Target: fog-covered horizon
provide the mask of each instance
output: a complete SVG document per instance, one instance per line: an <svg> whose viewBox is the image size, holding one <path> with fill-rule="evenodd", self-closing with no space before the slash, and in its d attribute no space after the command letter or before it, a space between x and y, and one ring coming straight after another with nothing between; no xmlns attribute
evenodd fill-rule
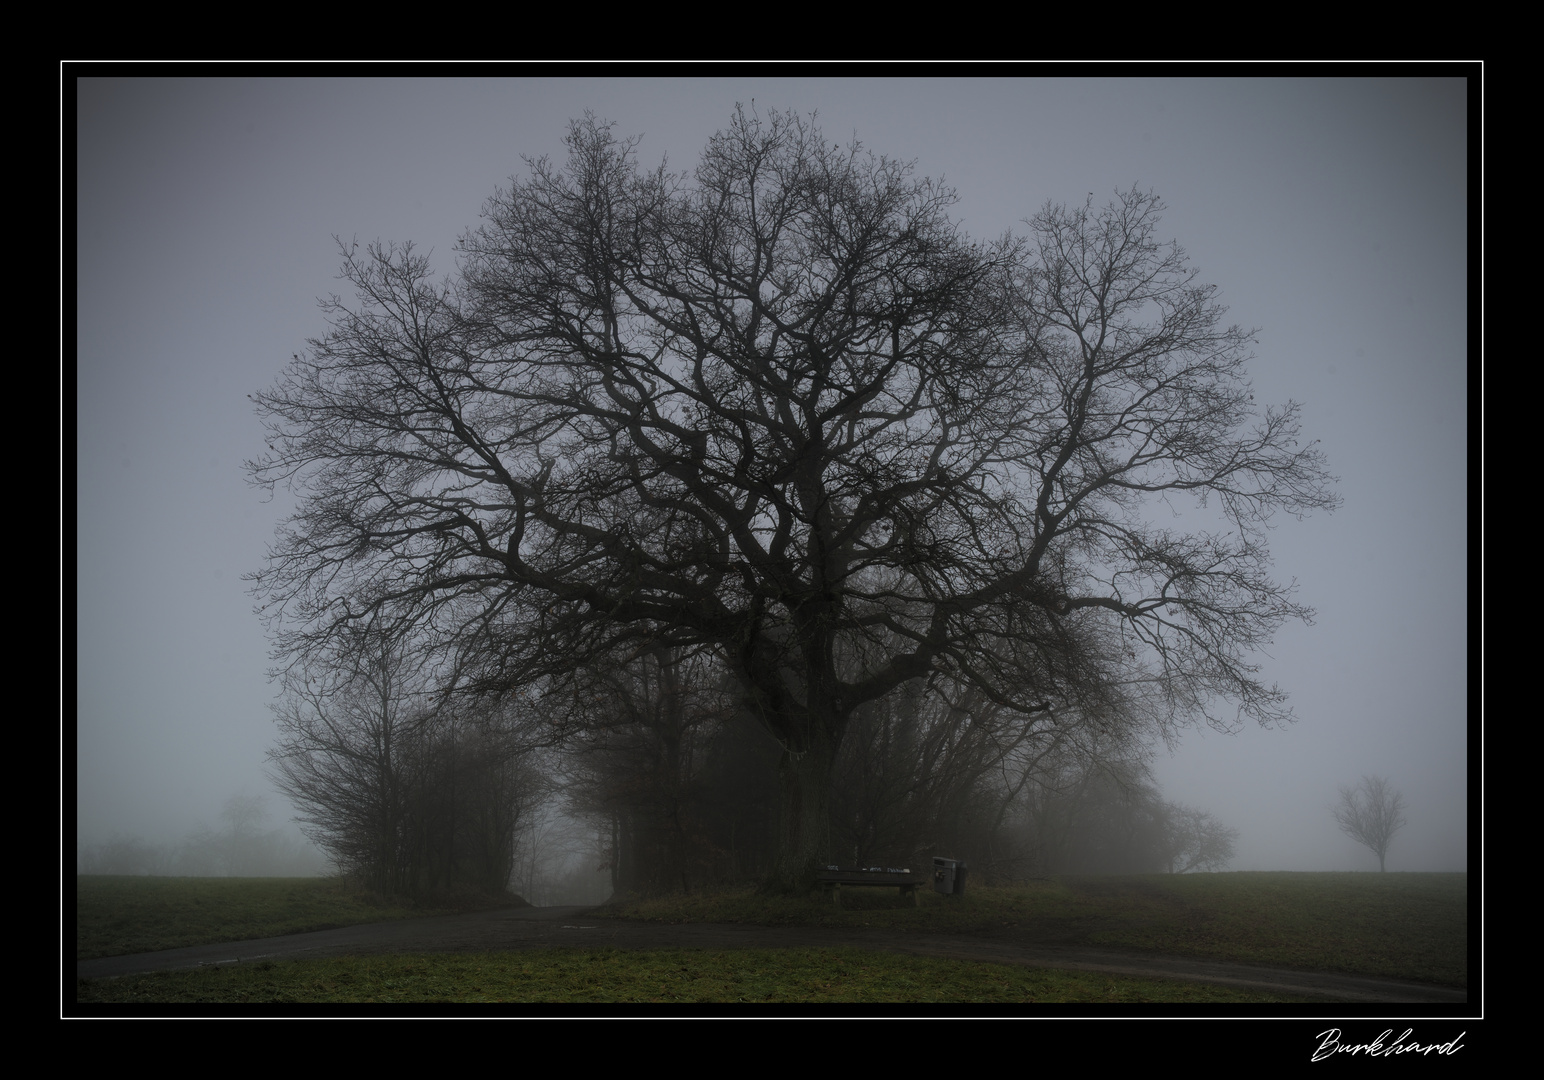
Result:
<svg viewBox="0 0 1544 1080"><path fill-rule="evenodd" d="M249 487L242 465L265 448L251 401L326 324L316 302L341 286L335 240L414 242L441 275L455 270L454 244L496 188L527 170L522 158L563 158L567 123L589 109L639 141L639 160L686 170L739 103L817 114L826 136L906 160L959 191L955 216L971 236L990 240L1052 203L1102 202L1135 184L1164 198L1163 234L1177 240L1240 324L1261 328L1251 373L1260 403L1302 402L1305 435L1320 440L1345 505L1335 513L1277 520L1271 539L1275 570L1317 614L1313 625L1288 624L1259 664L1290 695L1296 723L1228 735L1197 727L1155 753L1153 769L1166 799L1206 809L1240 833L1230 870L1377 871L1377 857L1341 834L1329 814L1340 787L1380 774L1406 795L1408 821L1389 851L1390 872L1468 869L1470 734L1481 729L1469 684L1468 417L1469 83L1450 79L743 79L83 79L76 86L76 427L75 834L86 845L123 833L167 845L218 821L232 795L265 794L277 829L291 813L265 778L264 754L273 743L268 646L242 576L258 569L288 503Z"/></svg>

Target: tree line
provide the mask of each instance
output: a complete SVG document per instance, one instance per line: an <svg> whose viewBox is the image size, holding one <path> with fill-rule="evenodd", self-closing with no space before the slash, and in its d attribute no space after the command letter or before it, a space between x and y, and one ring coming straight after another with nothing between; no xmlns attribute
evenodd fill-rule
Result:
<svg viewBox="0 0 1544 1080"><path fill-rule="evenodd" d="M562 776L577 808L609 817L619 881L689 882L721 851L780 891L807 889L817 866L853 856L887 861L931 843L978 851L987 864L1051 865L1102 828L1106 852L1168 851L1205 819L1146 796L1134 746L1202 722L1225 730L1289 719L1283 691L1261 678L1254 656L1282 624L1312 615L1268 572L1270 520L1335 506L1331 478L1293 403L1257 407L1246 373L1256 332L1233 323L1179 246L1160 235L1161 200L1133 187L1103 206L1046 204L1022 234L975 242L949 216L955 193L898 161L828 141L811 118L738 109L688 174L641 167L636 146L590 115L570 127L566 165L540 159L487 202L480 227L463 234L457 271L440 281L410 245L343 246L343 276L357 295L324 303L329 326L256 401L270 451L249 465L256 484L287 487L298 505L253 581L295 708L281 717L288 783L314 800L319 830L344 821L326 776L305 773L307 753L391 794L350 825L348 859L391 882L493 881L523 810L508 793ZM413 686L400 715L373 704L370 666L384 649ZM751 811L721 796L755 790L750 773L776 780ZM518 771L537 746L564 752L535 779Z"/></svg>
<svg viewBox="0 0 1544 1080"><path fill-rule="evenodd" d="M280 709L281 740L271 754L277 784L301 811L309 833L342 868L373 889L411 894L469 888L499 891L509 882L529 827L539 820L544 802L588 827L587 857L614 895L648 895L765 880L777 866L780 746L737 704L730 679L706 657L661 649L589 671L558 701L532 696L527 707L457 714L455 702L429 703L405 672L402 652L383 648L346 689L309 686ZM1203 811L1165 801L1147 771L1148 743L1097 725L1037 732L1014 723L1012 715L978 694L953 699L918 683L864 709L834 766L823 858L846 866L929 867L934 853L964 859L986 882L1010 882L1053 873L1148 873L1221 869L1231 857L1237 833Z"/></svg>
<svg viewBox="0 0 1544 1080"><path fill-rule="evenodd" d="M77 874L252 877L261 876L310 876L325 869L318 852L302 844L291 832L263 827L271 816L264 796L238 793L225 802L221 812L222 828L203 825L191 831L178 843L158 844L129 833L117 832L102 842L77 844Z"/></svg>

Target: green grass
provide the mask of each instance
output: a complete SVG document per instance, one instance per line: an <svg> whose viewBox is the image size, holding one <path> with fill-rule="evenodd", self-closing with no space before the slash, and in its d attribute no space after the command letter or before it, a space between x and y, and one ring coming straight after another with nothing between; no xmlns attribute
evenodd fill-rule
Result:
<svg viewBox="0 0 1544 1080"><path fill-rule="evenodd" d="M1467 987L1467 878L1465 874L1242 873L1217 875L1189 875L1157 879L1157 887L1137 898L1128 894L1119 901L1124 925L1103 928L1091 935L1093 943L1248 963L1306 969L1320 969ZM1089 894L1086 887L1080 898L1088 906L1111 903Z"/></svg>
<svg viewBox="0 0 1544 1080"><path fill-rule="evenodd" d="M614 905L594 914L674 923L707 922L881 929L897 933L964 934L1011 943L1075 944L1467 987L1467 880L1464 874L1239 873L1175 876L1063 878L1010 888L973 888L961 899L924 893L921 908L903 902L890 890L847 890L840 911L818 898L762 898L749 890ZM1133 1002L1270 1002L1296 1000L1185 982L1053 971L838 948L778 950L548 950L513 953L400 955L250 963L78 983L80 1003L572 1002L978 1002L982 1003ZM79 877L76 954L83 959L444 913L493 904L485 897L432 908L388 904L326 879L200 879Z"/></svg>
<svg viewBox="0 0 1544 1080"><path fill-rule="evenodd" d="M767 898L747 891L616 904L595 914L668 922L734 922L768 926L803 925L945 933L989 934L1011 940L1143 950L1172 955L1310 970L1324 970L1467 987L1467 881L1466 874L1226 873L1063 878L1017 887L969 889L961 899L924 893L920 909L901 901L889 890L847 890L841 911L819 898Z"/></svg>
<svg viewBox="0 0 1544 1080"><path fill-rule="evenodd" d="M810 948L779 950L551 950L512 953L404 955L252 963L77 983L77 1003L161 1004L486 1003L980 1003L984 1004L1308 1002L1314 998L1273 996L1176 980L1148 979L896 955L850 948Z"/></svg>
<svg viewBox="0 0 1544 1080"><path fill-rule="evenodd" d="M414 906L405 901L376 897L329 878L186 878L82 875L76 878L77 960L82 960L230 941L247 940L340 927L508 905L513 898L450 897L438 906Z"/></svg>

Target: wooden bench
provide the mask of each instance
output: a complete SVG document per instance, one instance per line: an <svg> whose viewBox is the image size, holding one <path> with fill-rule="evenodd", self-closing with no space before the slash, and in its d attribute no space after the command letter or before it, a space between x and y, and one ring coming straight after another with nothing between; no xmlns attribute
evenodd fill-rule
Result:
<svg viewBox="0 0 1544 1080"><path fill-rule="evenodd" d="M903 898L910 896L915 906L920 906L918 886L928 884L929 877L908 870L855 868L851 869L829 868L816 873L816 879L837 907L841 907L841 890L845 887L870 887L877 886L898 887Z"/></svg>

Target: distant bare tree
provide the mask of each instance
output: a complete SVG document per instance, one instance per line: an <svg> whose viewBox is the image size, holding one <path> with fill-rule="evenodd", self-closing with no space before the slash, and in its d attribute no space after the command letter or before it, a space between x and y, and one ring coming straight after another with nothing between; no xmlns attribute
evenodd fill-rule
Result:
<svg viewBox="0 0 1544 1080"><path fill-rule="evenodd" d="M1208 870L1214 871L1224 868L1234 855L1234 847L1239 835L1238 831L1225 825L1210 812L1171 802L1165 809L1169 872L1174 873Z"/></svg>
<svg viewBox="0 0 1544 1080"><path fill-rule="evenodd" d="M1381 872L1386 870L1385 860L1387 851L1395 834L1406 824L1403 794L1392 788L1385 778L1367 775L1356 788L1341 787L1339 804L1330 808L1332 814L1343 833L1378 854Z"/></svg>
<svg viewBox="0 0 1544 1080"><path fill-rule="evenodd" d="M224 853L225 869L229 876L253 875L257 866L264 862L262 848L271 847L272 835L260 829L269 816L264 796L242 792L227 799L220 816L230 826Z"/></svg>

